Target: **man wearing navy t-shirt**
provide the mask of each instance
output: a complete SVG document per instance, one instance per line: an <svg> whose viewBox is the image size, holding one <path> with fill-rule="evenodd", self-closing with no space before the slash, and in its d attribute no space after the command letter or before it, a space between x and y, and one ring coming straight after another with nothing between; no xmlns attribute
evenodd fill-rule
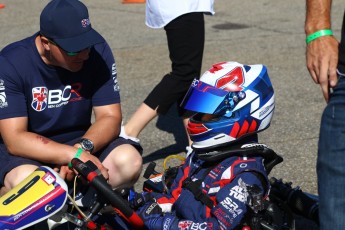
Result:
<svg viewBox="0 0 345 230"><path fill-rule="evenodd" d="M118 137L122 118L116 67L114 58L110 48L102 36L92 28L86 6L78 0L51 0L43 10L40 17L40 31L32 36L11 44L0 51L0 130L1 134L0 145L0 185L1 191L0 195L5 193L15 186L35 170L39 165L48 165L58 170L63 178L69 179L73 177L73 172L69 167L71 161L75 156L84 162L90 160L95 164L113 187L117 187L134 184L140 173L142 162L140 153L142 150L139 144ZM91 123L92 110L95 116L95 121Z"/></svg>

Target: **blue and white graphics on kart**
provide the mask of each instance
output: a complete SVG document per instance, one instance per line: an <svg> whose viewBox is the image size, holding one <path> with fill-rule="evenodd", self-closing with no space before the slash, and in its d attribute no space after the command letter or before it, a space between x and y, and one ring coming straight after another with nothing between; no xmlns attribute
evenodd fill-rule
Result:
<svg viewBox="0 0 345 230"><path fill-rule="evenodd" d="M0 198L0 229L4 230L11 229L23 229L38 223L50 217L62 209L66 201L68 188L64 180L52 169L46 166L42 166L37 169L28 177L13 189Z"/></svg>

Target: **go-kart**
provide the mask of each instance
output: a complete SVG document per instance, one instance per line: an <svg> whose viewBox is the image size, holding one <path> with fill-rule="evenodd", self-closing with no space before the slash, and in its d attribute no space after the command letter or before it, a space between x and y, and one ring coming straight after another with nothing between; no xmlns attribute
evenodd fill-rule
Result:
<svg viewBox="0 0 345 230"><path fill-rule="evenodd" d="M73 168L79 173L79 180L83 180L95 189L97 198L88 208L81 208L76 204L66 183L53 169L44 166L40 167L16 187L0 198L0 229L44 229L36 227L40 224L45 223L45 229L67 229L66 224L70 223L73 228L67 227L71 229L120 229L117 219L127 222L123 229L144 229L143 221L131 208L125 194L112 190L95 165L91 161L84 163L74 157L72 161ZM248 203L250 210L241 224L237 229L246 230L296 230L295 223L296 216L302 216L318 224L318 202L317 197L303 192L299 187L293 188L290 183L286 183L273 177L270 178L271 190L269 196L265 199L254 190L249 192L250 201ZM180 166L166 167L166 160L174 158L174 154L164 161L164 172L160 173L155 171L155 162L150 163L144 174L145 180L143 187L143 191L167 192ZM257 152L265 157L265 168L269 174L273 167L283 161L282 157L263 145L257 145ZM183 157L175 156L183 161Z"/></svg>

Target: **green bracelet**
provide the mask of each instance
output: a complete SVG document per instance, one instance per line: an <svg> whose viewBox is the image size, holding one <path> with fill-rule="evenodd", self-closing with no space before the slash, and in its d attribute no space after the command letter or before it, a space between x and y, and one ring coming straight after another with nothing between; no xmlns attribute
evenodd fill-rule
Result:
<svg viewBox="0 0 345 230"><path fill-rule="evenodd" d="M320 30L313 33L308 36L307 35L306 42L307 44L316 39L323 36L332 36L333 34L332 30L328 29L324 29L326 30Z"/></svg>
<svg viewBox="0 0 345 230"><path fill-rule="evenodd" d="M74 157L72 158L79 158L81 155L83 151L83 149L82 148L78 148L78 149ZM73 167L71 162L69 162L68 165L69 168L71 169Z"/></svg>

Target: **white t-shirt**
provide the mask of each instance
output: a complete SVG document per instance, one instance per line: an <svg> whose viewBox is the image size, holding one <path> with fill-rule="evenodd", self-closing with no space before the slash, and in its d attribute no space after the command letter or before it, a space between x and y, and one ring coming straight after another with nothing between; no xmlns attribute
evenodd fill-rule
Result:
<svg viewBox="0 0 345 230"><path fill-rule="evenodd" d="M213 8L214 0L147 0L146 5L146 25L152 28L161 28L163 27L176 18L184 14L192 12L202 12L213 15L215 13Z"/></svg>

